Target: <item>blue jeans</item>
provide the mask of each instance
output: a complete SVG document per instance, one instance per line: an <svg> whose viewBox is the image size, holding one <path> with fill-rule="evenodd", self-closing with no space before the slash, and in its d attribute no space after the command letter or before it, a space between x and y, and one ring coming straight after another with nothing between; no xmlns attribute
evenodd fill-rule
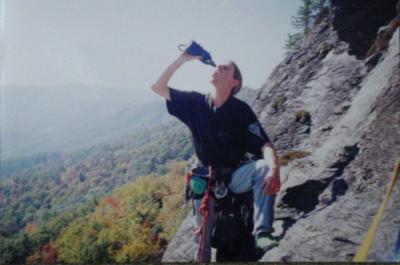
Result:
<svg viewBox="0 0 400 265"><path fill-rule="evenodd" d="M273 228L275 195L265 195L262 186L264 178L269 170L268 166L265 160L262 159L244 164L233 172L229 188L234 193L243 193L252 190L253 192L254 206L254 215L253 219L254 223L254 228L253 233L256 237L260 232L273 232ZM210 211L208 223L206 230L206 235L203 253L199 253L199 236L195 234L194 241L196 246L195 261L198 262L211 262L211 237L214 226L215 226L216 216L214 209L215 203L211 196L210 201ZM195 229L200 228L202 221L202 217L198 210L201 203L201 199L192 201L195 209L194 224Z"/></svg>

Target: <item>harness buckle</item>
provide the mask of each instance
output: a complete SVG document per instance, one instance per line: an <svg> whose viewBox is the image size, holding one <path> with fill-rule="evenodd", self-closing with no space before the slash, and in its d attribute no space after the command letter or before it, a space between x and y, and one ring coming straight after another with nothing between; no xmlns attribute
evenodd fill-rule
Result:
<svg viewBox="0 0 400 265"><path fill-rule="evenodd" d="M228 193L228 188L225 186L224 182L216 182L213 188L214 195L216 199L221 199L225 197Z"/></svg>

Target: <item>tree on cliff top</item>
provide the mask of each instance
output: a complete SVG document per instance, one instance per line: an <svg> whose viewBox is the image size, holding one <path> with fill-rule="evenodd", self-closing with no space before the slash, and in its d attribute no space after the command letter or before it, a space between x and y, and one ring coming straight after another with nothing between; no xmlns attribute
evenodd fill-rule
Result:
<svg viewBox="0 0 400 265"><path fill-rule="evenodd" d="M286 40L285 47L288 50L292 49L300 39L307 35L313 22L317 15L321 12L325 5L327 1L325 0L302 0L302 5L298 9L295 16L292 16L292 24L296 29L300 29L303 31L293 34L288 34L288 39Z"/></svg>

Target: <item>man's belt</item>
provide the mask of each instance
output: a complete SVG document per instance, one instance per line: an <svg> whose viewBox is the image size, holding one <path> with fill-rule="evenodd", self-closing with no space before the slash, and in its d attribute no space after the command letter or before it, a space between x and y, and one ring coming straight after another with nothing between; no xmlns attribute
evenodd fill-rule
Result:
<svg viewBox="0 0 400 265"><path fill-rule="evenodd" d="M187 174L186 189L186 198L188 201L191 197L197 199L203 197L209 182L213 188L212 189L214 194L217 199L225 197L228 192L228 186L230 182L232 174L236 168L232 167L218 167L212 166L207 168L207 167L202 166L194 168Z"/></svg>
<svg viewBox="0 0 400 265"><path fill-rule="evenodd" d="M211 167L212 172L214 173L217 178L221 176L231 175L235 170L237 168L231 167Z"/></svg>
<svg viewBox="0 0 400 265"><path fill-rule="evenodd" d="M227 195L228 193L228 186L231 180L232 173L234 172L235 168L231 167L211 167L211 179L213 186L213 192L216 199L221 199Z"/></svg>

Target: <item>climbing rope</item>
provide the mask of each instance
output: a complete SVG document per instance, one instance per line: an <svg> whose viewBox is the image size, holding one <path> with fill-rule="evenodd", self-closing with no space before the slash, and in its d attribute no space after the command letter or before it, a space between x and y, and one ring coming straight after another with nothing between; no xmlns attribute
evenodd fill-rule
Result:
<svg viewBox="0 0 400 265"><path fill-rule="evenodd" d="M384 211L388 203L389 199L394 187L396 182L399 178L400 166L400 160L398 160L395 168L393 172L391 180L386 192L382 203L375 217L374 218L373 222L364 239L356 254L353 259L353 262L364 262L366 259L370 248L377 231L379 225L383 216Z"/></svg>
<svg viewBox="0 0 400 265"><path fill-rule="evenodd" d="M212 174L211 167L209 169L209 179L206 191L199 208L199 212L202 216L202 221L201 225L198 229L193 231L194 233L199 235L200 242L199 243L199 249L197 258L196 262L203 262L205 244L207 233L210 211L210 199L212 187L211 174Z"/></svg>

